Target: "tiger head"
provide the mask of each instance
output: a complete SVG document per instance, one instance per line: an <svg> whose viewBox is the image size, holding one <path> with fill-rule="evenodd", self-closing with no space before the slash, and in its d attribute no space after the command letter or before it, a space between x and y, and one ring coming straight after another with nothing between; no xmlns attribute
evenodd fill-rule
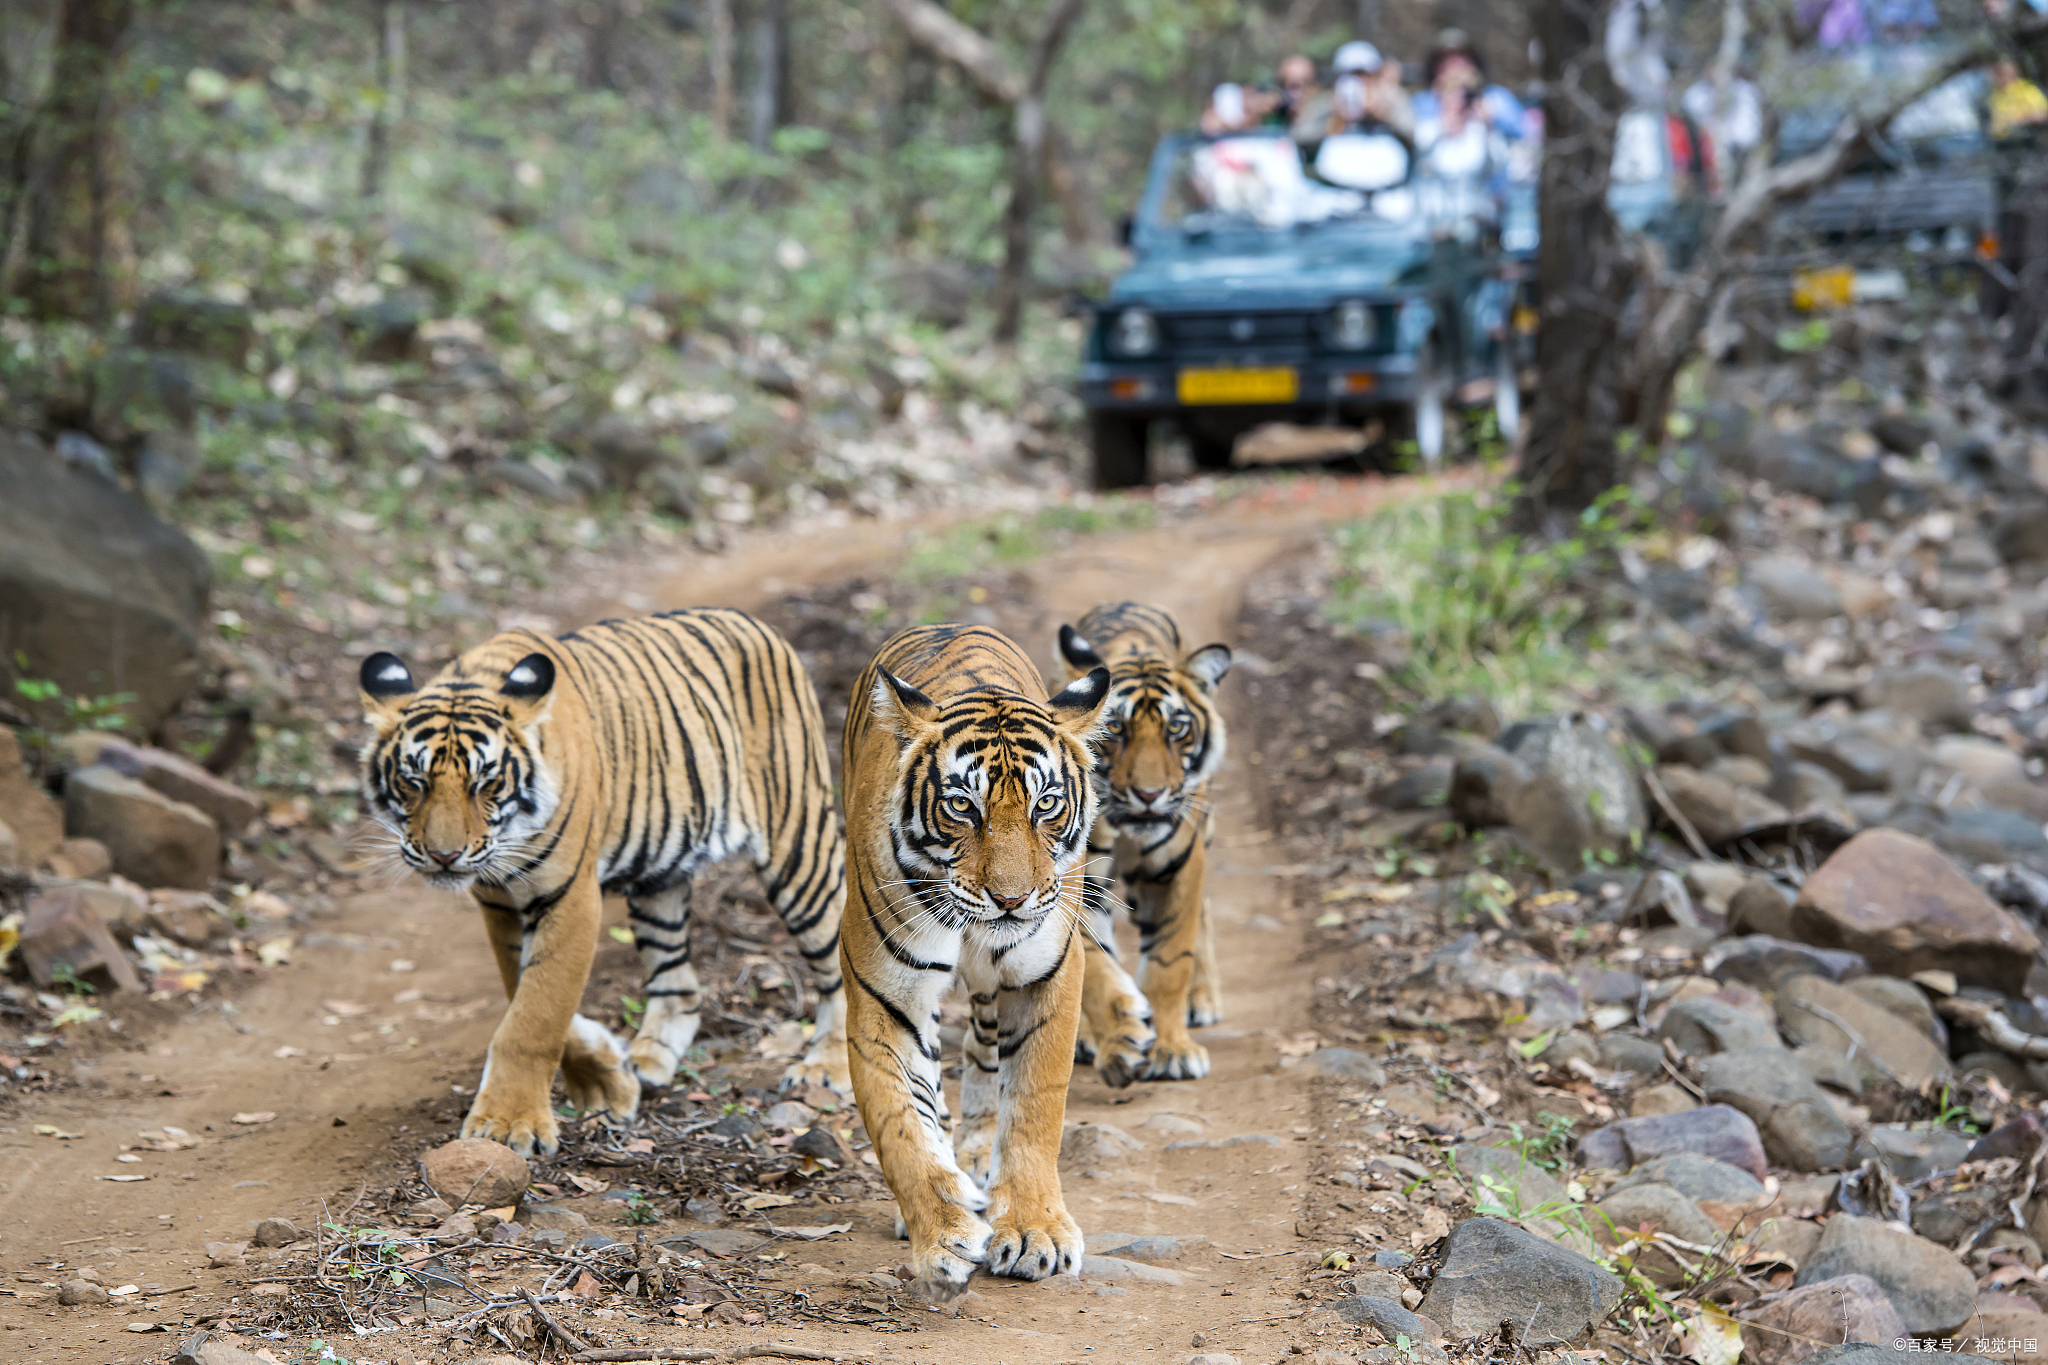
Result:
<svg viewBox="0 0 2048 1365"><path fill-rule="evenodd" d="M888 794L889 826L896 859L921 904L941 922L955 929L974 924L1003 938L1022 938L1062 902L1066 879L1082 858L1097 805L1088 777L1092 760L1089 747L1110 682L1107 669L1096 669L1046 701L984 686L937 702L881 667L873 698L874 715L897 738L899 758Z"/></svg>
<svg viewBox="0 0 2048 1365"><path fill-rule="evenodd" d="M377 732L365 754L362 790L367 809L389 832L403 861L439 887L460 888L475 880L497 885L537 867L546 854L531 847L554 813L559 795L541 754L540 731L551 710L557 668L545 653L530 653L507 668L488 646L455 662L422 690L400 658L386 651L366 658L358 674L367 718Z"/></svg>
<svg viewBox="0 0 2048 1365"><path fill-rule="evenodd" d="M1233 663L1230 648L1220 643L1207 645L1179 659L1145 650L1121 653L1110 667L1110 699L1103 709L1102 733L1096 744L1094 775L1103 792L1104 819L1116 828L1171 825L1183 818L1201 787L1220 769L1225 753L1224 729L1212 697ZM1091 644L1068 625L1061 626L1059 641L1063 659L1075 673L1106 666Z"/></svg>

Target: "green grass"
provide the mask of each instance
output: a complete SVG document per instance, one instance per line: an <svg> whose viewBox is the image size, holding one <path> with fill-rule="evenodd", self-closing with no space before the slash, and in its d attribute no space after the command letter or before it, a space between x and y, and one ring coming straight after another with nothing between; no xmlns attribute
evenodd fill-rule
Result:
<svg viewBox="0 0 2048 1365"><path fill-rule="evenodd" d="M1548 542L1515 536L1503 523L1512 492L1456 493L1410 501L1339 528L1332 538L1341 568L1324 611L1339 627L1397 638L1390 674L1398 685L1426 699L1477 694L1516 714L1533 714L1562 694L1593 688L1599 681L1592 655L1601 642L1598 624L1575 580L1624 535L1623 496L1605 499L1587 514L1574 537Z"/></svg>

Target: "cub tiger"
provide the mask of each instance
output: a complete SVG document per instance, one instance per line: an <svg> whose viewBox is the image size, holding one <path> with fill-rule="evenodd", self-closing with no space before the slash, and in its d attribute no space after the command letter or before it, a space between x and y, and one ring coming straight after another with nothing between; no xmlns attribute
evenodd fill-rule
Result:
<svg viewBox="0 0 2048 1365"><path fill-rule="evenodd" d="M819 998L810 1048L784 1076L848 1089L838 937L844 898L844 846L834 809L822 721L812 682L789 644L766 626L738 611L704 609L609 621L553 639L519 629L500 634L453 661L422 689L398 657L380 652L363 661L359 685L375 736L364 757L363 798L404 861L437 886L469 889L480 910L510 1004L496 1032L461 1136L497 1139L523 1153L557 1151L559 1131L548 1093L558 1062L571 1104L625 1121L635 1114L642 1085L668 1085L698 1027L701 993L687 938L692 875L705 864L744 853L809 963ZM595 953L603 892L622 893L647 979L645 1015L629 1048L577 1010Z"/></svg>
<svg viewBox="0 0 2048 1365"><path fill-rule="evenodd" d="M1214 643L1184 655L1178 628L1165 611L1126 601L1098 606L1059 633L1059 650L1073 676L1108 667L1111 681L1093 775L1101 796L1100 812L1090 838L1091 869L1084 902L1089 956L1083 1027L1104 1081L1120 1087L1139 1077L1155 1080L1196 1079L1209 1073L1209 1055L1187 1030L1220 1021L1219 979L1204 892L1206 848L1213 831L1209 785L1225 758L1225 731L1213 694L1233 662L1229 647ZM1122 879L1141 942L1138 978L1134 985L1117 958L1110 913L1112 877Z"/></svg>
<svg viewBox="0 0 2048 1365"><path fill-rule="evenodd" d="M1029 1280L1079 1268L1083 1237L1064 1205L1056 1166L1082 990L1083 950L1076 923L1080 865L1095 814L1088 744L1110 681L1107 669L1096 669L1046 701L1038 668L1003 634L971 626L941 625L907 629L885 643L856 686L845 730L844 775L851 888L842 944L854 1095L910 1240L917 1283L926 1295L944 1299L960 1292L976 1267ZM960 1125L948 1145L938 1039L940 1002L957 976L971 997L972 1031L965 1044Z"/></svg>

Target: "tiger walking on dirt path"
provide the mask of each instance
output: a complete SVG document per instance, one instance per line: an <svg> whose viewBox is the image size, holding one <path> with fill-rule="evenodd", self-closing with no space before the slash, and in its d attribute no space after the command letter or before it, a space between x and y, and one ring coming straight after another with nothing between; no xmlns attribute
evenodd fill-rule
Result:
<svg viewBox="0 0 2048 1365"><path fill-rule="evenodd" d="M401 859L439 888L468 888L480 910L510 1005L490 1044L483 1075L460 1135L498 1140L524 1154L557 1152L560 1134L549 1091L558 1063L570 1104L624 1122L635 1115L642 1086L667 1086L697 1031L702 992L689 952L691 876L710 862L746 854L809 965L818 999L810 1048L783 1079L849 1089L838 947L846 864L815 687L791 646L771 629L737 610L694 609L600 623L553 639L523 629L504 632L456 659L423 688L390 652L366 658L359 675L366 715L377 731L364 756L363 797ZM623 894L647 981L645 1014L629 1047L577 1011L596 952L604 892Z"/></svg>

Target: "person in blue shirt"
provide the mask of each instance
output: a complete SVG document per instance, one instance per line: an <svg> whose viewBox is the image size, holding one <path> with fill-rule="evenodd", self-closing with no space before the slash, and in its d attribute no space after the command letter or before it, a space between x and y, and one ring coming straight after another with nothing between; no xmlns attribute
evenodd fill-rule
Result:
<svg viewBox="0 0 2048 1365"><path fill-rule="evenodd" d="M1502 138L1513 142L1523 137L1525 128L1524 110L1519 100L1506 88L1487 82L1483 60L1462 29L1443 29L1425 62L1425 88L1410 101L1420 143L1425 126L1442 126L1446 95L1456 89L1475 102L1472 111Z"/></svg>

